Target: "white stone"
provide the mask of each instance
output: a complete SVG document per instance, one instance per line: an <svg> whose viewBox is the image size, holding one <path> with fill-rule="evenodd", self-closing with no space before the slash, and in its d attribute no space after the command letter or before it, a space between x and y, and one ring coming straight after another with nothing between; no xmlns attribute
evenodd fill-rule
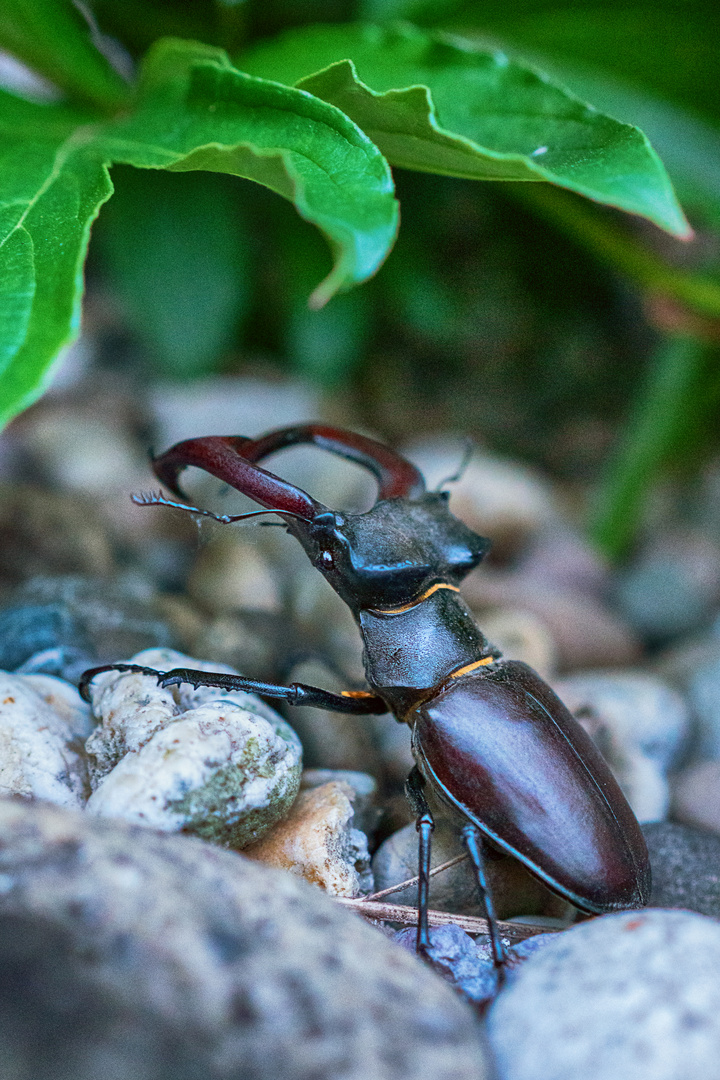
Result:
<svg viewBox="0 0 720 1080"><path fill-rule="evenodd" d="M87 784L84 760L76 747L79 740L86 737L90 727L90 711L74 687L64 681L48 675L19 675L0 671L0 794L43 799L61 806L77 807L83 804Z"/></svg>
<svg viewBox="0 0 720 1080"><path fill-rule="evenodd" d="M93 775L94 790L87 804L88 811L106 817L117 817L165 831L190 831L225 846L242 847L258 838L290 809L299 788L302 750L298 737L279 715L252 694L211 687L194 688L188 684L161 690L154 676L115 671L99 675L91 686L93 705L103 724L86 743L97 763ZM165 671L178 667L237 674L230 667L197 660L172 650L154 649L142 652L128 662Z"/></svg>

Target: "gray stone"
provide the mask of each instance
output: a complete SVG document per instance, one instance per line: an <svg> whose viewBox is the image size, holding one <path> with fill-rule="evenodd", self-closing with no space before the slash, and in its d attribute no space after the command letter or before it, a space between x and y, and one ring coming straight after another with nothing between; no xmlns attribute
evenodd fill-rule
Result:
<svg viewBox="0 0 720 1080"><path fill-rule="evenodd" d="M619 579L616 589L616 599L622 613L635 630L651 642L662 642L691 632L710 620L720 596L720 547L701 534L680 530L664 533L652 539Z"/></svg>
<svg viewBox="0 0 720 1080"><path fill-rule="evenodd" d="M113 557L107 533L91 499L77 495L59 494L50 490L20 485L0 485L0 533L3 539L3 556L0 568L0 586L11 586L37 575L59 574L104 575L112 571Z"/></svg>
<svg viewBox="0 0 720 1080"><path fill-rule="evenodd" d="M568 906L548 890L515 859L493 852L487 860L486 871L498 918L505 919L515 915L544 914L561 916ZM391 835L378 848L372 862L376 890L380 891L418 875L418 839L415 825L411 823ZM479 898L475 876L469 860L465 860L430 878L429 906L434 909L484 917L484 908ZM431 866L435 867L465 852L458 829L452 822L436 816L436 826L433 834ZM417 904L417 884L391 894L388 902L411 905Z"/></svg>
<svg viewBox="0 0 720 1080"><path fill-rule="evenodd" d="M337 770L368 771L375 775L381 775L383 766L380 753L375 742L373 727L365 718L350 714L337 713L314 707L304 707L295 709L287 708L285 712L302 741L305 761L310 768ZM321 687L336 694L348 685L321 660L307 660L293 666L288 675L287 682L300 682ZM388 716L384 721L392 725L396 722ZM408 732L404 733L409 744Z"/></svg>
<svg viewBox="0 0 720 1080"><path fill-rule="evenodd" d="M611 610L600 600L586 593L542 581L518 571L506 571L483 565L469 575L461 589L482 627L484 615L488 609L510 608L531 613L545 625L555 645L558 667L563 670L628 665L638 659L641 651L638 638L623 618Z"/></svg>
<svg viewBox="0 0 720 1080"><path fill-rule="evenodd" d="M75 643L92 656L95 664L112 662L148 648L172 646L173 637L157 606L153 584L139 575L127 574L113 578L87 577L71 575L54 577L36 576L15 591L13 598L15 605L54 608L63 612L62 625L77 627L78 635ZM59 635L58 645L66 645L67 630Z"/></svg>
<svg viewBox="0 0 720 1080"><path fill-rule="evenodd" d="M689 760L685 764L698 761L720 759L720 619L718 617L708 631L683 640L661 652L654 661L654 668L662 678L681 692L689 705L693 721L693 736Z"/></svg>
<svg viewBox="0 0 720 1080"><path fill-rule="evenodd" d="M291 877L189 837L167 835L36 804L0 801L0 916L8 933L0 936L4 978L0 982L0 1047L10 1080L89 1080L93 1077L198 1080L480 1080L487 1075L480 1033L473 1012L421 963L322 894Z"/></svg>
<svg viewBox="0 0 720 1080"><path fill-rule="evenodd" d="M429 931L430 946L427 952L427 957L433 969L452 985L468 1000L477 1005L483 1005L492 1000L498 992L498 974L493 962L488 938L484 935L481 943L476 942L455 923L433 928ZM416 950L417 930L413 928L402 930L396 933L394 940L411 953ZM506 948L511 944L505 939Z"/></svg>
<svg viewBox="0 0 720 1080"><path fill-rule="evenodd" d="M675 820L694 827L720 833L720 761L705 761L690 766L674 777L672 783L672 815Z"/></svg>
<svg viewBox="0 0 720 1080"><path fill-rule="evenodd" d="M611 767L636 815L641 822L661 820L667 816L669 801L668 771L676 764L686 746L689 733L689 710L683 698L656 676L640 671L622 671L577 673L552 683L554 689L591 735Z"/></svg>
<svg viewBox="0 0 720 1080"><path fill-rule="evenodd" d="M551 488L541 475L516 461L491 455L482 449L473 453L460 478L449 486L452 512L474 530L491 538L495 552L502 555L518 551L537 530L558 520L559 513ZM407 456L423 471L429 490L457 472L462 460L464 447L459 441L439 438L416 443L406 448Z"/></svg>
<svg viewBox="0 0 720 1080"><path fill-rule="evenodd" d="M679 1080L720 1078L720 1059L717 1050L720 1039L720 925L694 913L651 910L608 915L566 930L526 960L489 1009L487 1026L500 1080Z"/></svg>
<svg viewBox="0 0 720 1080"><path fill-rule="evenodd" d="M87 667L92 661L91 645L78 622L63 605L56 603L52 604L27 604L10 606L0 610L0 670L15 671L42 652L44 658L38 662L47 664L54 656L54 670L45 673L60 675L68 665L78 661L82 656Z"/></svg>
<svg viewBox="0 0 720 1080"><path fill-rule="evenodd" d="M720 836L685 825L667 821L645 825L643 829L649 851L652 873L652 886L651 903L653 907L672 908L685 908L709 916L720 917Z"/></svg>

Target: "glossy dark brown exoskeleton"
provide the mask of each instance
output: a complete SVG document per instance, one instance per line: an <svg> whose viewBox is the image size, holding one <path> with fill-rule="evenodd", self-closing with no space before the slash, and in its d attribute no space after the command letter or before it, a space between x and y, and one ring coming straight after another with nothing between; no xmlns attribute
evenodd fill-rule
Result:
<svg viewBox="0 0 720 1080"><path fill-rule="evenodd" d="M496 964L503 965L503 952L484 878L483 845L487 843L517 858L549 888L584 911L597 914L645 905L650 887L648 855L641 829L606 763L586 733L546 683L525 663L506 660L489 645L460 597L458 584L482 559L490 544L449 513L447 491L427 492L422 475L405 459L373 440L339 429L316 424L283 429L254 440L241 437L205 437L181 442L154 460L155 475L182 499L177 476L188 464L206 470L279 515L318 569L352 610L363 638L368 690L335 694L301 684L280 686L234 676L182 669L156 674L162 686L184 682L251 691L290 702L361 714L388 712L410 727L415 764L406 789L416 813L420 842L418 951L428 948L427 899L432 817L423 791L428 785L459 819L489 918ZM367 513L337 513L256 464L270 453L298 443L309 443L367 467L378 478L378 500ZM90 680L100 672L129 665L110 665L85 672L81 688L86 695ZM159 497L137 500L184 506Z"/></svg>

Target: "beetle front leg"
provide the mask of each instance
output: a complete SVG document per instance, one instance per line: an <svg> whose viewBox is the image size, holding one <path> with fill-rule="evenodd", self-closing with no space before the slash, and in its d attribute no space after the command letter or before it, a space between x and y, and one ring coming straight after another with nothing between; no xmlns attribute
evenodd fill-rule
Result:
<svg viewBox="0 0 720 1080"><path fill-rule="evenodd" d="M415 765L407 778L405 786L405 794L416 816L416 827L419 838L418 873L418 919L416 949L418 954L425 955L430 945L428 922L428 903L431 855L431 837L434 830L434 820L423 790L426 782Z"/></svg>
<svg viewBox="0 0 720 1080"><path fill-rule="evenodd" d="M491 892L488 886L485 870L485 860L483 850L484 843L480 832L474 824L466 824L461 831L469 856L474 868L488 926L493 960L500 983L504 977L507 954L498 930L496 916Z"/></svg>
<svg viewBox="0 0 720 1080"><path fill-rule="evenodd" d="M369 692L361 691L349 691L337 694L302 683L293 683L287 686L255 680L239 675L182 668L178 668L165 672L137 665L120 663L99 666L85 671L80 680L78 688L82 697L89 702L89 685L97 675L108 671L133 672L156 677L159 686L164 687L186 683L196 688L200 686L213 687L229 691L244 691L266 697L287 700L289 704L297 706L313 706L332 711L358 715L380 714L388 711L388 706L383 699Z"/></svg>

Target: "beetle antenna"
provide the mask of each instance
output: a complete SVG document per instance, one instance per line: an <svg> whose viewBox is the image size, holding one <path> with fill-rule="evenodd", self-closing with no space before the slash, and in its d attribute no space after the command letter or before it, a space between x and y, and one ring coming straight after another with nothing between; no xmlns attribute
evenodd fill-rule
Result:
<svg viewBox="0 0 720 1080"><path fill-rule="evenodd" d="M136 505L145 506L162 505L188 512L197 515L208 517L223 524L227 524L271 513L279 513L299 518L302 516L285 510L266 509L237 515L219 515L211 511L169 499L160 492L143 492L136 494L132 494L131 499Z"/></svg>
<svg viewBox="0 0 720 1080"><path fill-rule="evenodd" d="M463 441L464 446L463 453L460 463L455 472L441 481L434 490L441 491L446 485L460 481L468 467L472 457L475 447L474 441L471 437L467 436Z"/></svg>

